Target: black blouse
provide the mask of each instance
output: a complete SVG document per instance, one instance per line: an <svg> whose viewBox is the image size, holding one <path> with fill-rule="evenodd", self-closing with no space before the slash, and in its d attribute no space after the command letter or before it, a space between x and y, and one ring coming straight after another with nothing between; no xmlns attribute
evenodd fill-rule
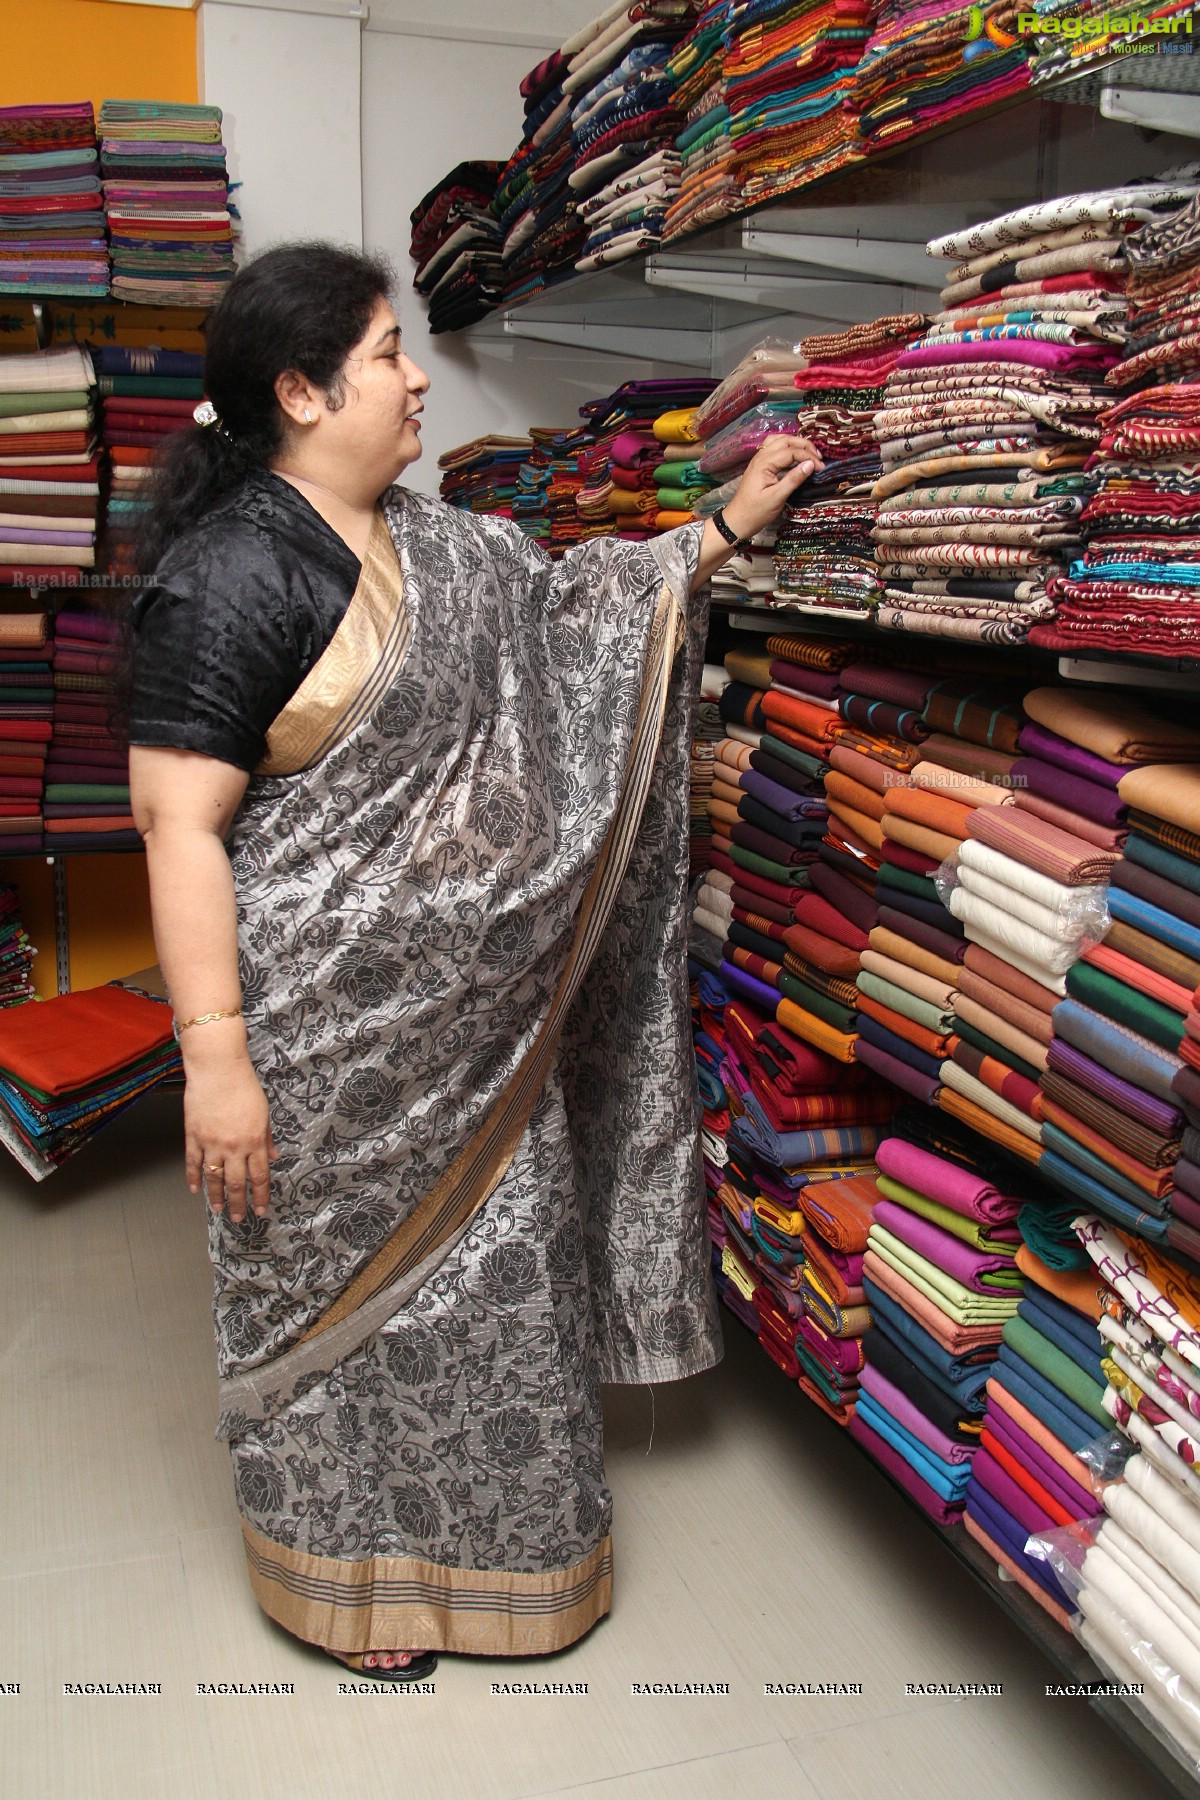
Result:
<svg viewBox="0 0 1200 1800"><path fill-rule="evenodd" d="M132 611L136 634L129 742L197 751L252 772L264 755L267 730L331 641L357 585L361 565L348 546L291 484L263 469L174 543L156 569L154 583L135 598Z"/></svg>

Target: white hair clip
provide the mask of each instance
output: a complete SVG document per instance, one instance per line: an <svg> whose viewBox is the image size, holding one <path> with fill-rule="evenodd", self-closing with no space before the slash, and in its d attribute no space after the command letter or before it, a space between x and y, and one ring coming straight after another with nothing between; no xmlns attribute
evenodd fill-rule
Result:
<svg viewBox="0 0 1200 1800"><path fill-rule="evenodd" d="M193 416L195 423L202 427L218 426L219 422L217 412L211 401L206 399L199 403L194 409Z"/></svg>

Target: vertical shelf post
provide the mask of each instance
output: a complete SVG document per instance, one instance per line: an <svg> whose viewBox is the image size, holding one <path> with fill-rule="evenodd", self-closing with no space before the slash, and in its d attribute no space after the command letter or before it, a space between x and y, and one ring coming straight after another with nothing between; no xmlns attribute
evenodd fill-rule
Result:
<svg viewBox="0 0 1200 1800"><path fill-rule="evenodd" d="M56 972L57 992L61 995L70 992L70 953L67 862L63 856L51 856L49 860L53 873L53 888Z"/></svg>

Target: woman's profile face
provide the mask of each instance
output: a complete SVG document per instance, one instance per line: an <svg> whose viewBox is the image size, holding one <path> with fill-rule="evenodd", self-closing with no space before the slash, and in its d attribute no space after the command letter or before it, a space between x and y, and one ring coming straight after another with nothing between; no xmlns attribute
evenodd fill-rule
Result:
<svg viewBox="0 0 1200 1800"><path fill-rule="evenodd" d="M421 455L420 422L423 395L428 391L428 377L402 350L399 325L392 304L386 299L379 301L366 332L347 357L343 372L344 402L339 409L322 413L321 424L332 445L363 469L364 465L379 474L380 492Z"/></svg>

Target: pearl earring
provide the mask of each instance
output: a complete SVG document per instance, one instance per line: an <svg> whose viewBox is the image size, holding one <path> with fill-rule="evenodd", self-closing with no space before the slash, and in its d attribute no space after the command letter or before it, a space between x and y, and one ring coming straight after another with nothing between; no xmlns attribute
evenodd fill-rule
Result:
<svg viewBox="0 0 1200 1800"><path fill-rule="evenodd" d="M311 410L307 408L304 409L303 417L305 422L311 424L313 421Z"/></svg>

